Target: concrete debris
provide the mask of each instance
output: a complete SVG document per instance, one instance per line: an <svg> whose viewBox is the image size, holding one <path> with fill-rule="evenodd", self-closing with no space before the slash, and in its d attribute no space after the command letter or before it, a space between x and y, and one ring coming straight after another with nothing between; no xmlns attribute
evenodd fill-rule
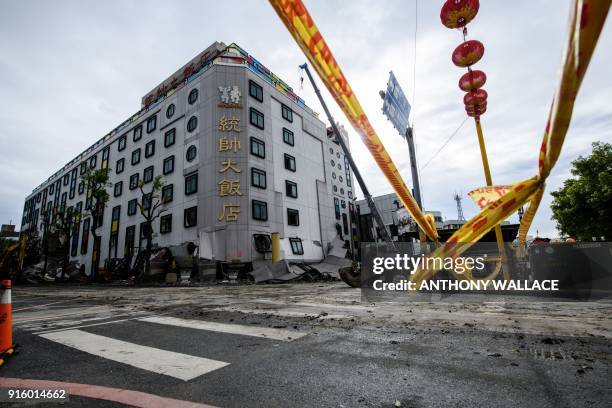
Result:
<svg viewBox="0 0 612 408"><path fill-rule="evenodd" d="M351 266L352 260L348 259L334 255L328 255L323 261L317 264L311 265L316 268L319 272L324 273L328 273L334 278L340 278L340 269Z"/></svg>
<svg viewBox="0 0 612 408"><path fill-rule="evenodd" d="M255 283L282 283L301 280L309 282L324 280L330 280L332 276L328 273L323 273L316 268L315 265L310 265L302 263L290 263L285 260L269 264L264 264L250 272L249 274L253 279Z"/></svg>
<svg viewBox="0 0 612 408"><path fill-rule="evenodd" d="M331 248L328 251L327 257L332 256L336 257L344 259L346 257L347 253L347 248L345 248L345 242L337 236L330 244Z"/></svg>

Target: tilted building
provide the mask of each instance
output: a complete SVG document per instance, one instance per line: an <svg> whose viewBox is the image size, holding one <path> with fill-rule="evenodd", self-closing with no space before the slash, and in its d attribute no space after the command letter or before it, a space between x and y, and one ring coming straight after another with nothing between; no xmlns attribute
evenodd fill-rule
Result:
<svg viewBox="0 0 612 408"><path fill-rule="evenodd" d="M223 262L251 262L266 258L271 232L280 232L283 256L287 259L313 261L322 259L340 231L344 240L351 240L350 211L353 194L352 176L341 149L318 116L288 85L239 47L216 42L144 96L142 100L142 109L86 150L32 191L25 201L22 229L25 233L42 232L44 214L52 215L59 209L71 207L82 212L87 204L87 188L79 179L87 167L110 167L110 199L105 210L102 225L98 228L100 261L134 255L145 245L143 221L136 204L143 198L137 184L143 180L145 193L155 176L162 175L165 185L162 192L164 213L153 226L155 245L174 247L192 242L200 247L200 257ZM89 265L94 247L89 230L91 220L84 216L71 239L71 258Z"/></svg>

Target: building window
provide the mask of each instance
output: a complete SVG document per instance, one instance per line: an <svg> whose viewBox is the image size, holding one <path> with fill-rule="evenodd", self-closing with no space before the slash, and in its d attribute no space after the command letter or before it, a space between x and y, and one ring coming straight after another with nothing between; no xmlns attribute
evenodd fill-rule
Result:
<svg viewBox="0 0 612 408"><path fill-rule="evenodd" d="M123 172L124 170L124 164L125 160L126 159L122 158L116 161L116 174L119 174Z"/></svg>
<svg viewBox="0 0 612 408"><path fill-rule="evenodd" d="M138 188L139 184L139 173L136 173L130 176L129 186L130 190L134 190L134 189Z"/></svg>
<svg viewBox="0 0 612 408"><path fill-rule="evenodd" d="M197 123L198 121L196 116L192 116L188 121L187 126L187 131L189 132L193 132L197 127Z"/></svg>
<svg viewBox="0 0 612 408"><path fill-rule="evenodd" d="M173 128L165 132L164 139L164 147L166 147L166 148L175 144L176 129L174 128Z"/></svg>
<svg viewBox="0 0 612 408"><path fill-rule="evenodd" d="M251 178L252 186L263 189L266 189L267 185L266 184L266 172L255 168L251 168Z"/></svg>
<svg viewBox="0 0 612 408"><path fill-rule="evenodd" d="M153 181L154 171L154 166L150 166L146 168L145 167L143 174L143 183L149 183Z"/></svg>
<svg viewBox="0 0 612 408"><path fill-rule="evenodd" d="M169 184L162 187L161 194L161 201L164 203L168 203L172 201L173 199L173 184Z"/></svg>
<svg viewBox="0 0 612 408"><path fill-rule="evenodd" d="M110 153L110 146L106 146L108 147L105 147L102 153L102 162L101 167L104 169L108 168L108 161Z"/></svg>
<svg viewBox="0 0 612 408"><path fill-rule="evenodd" d="M126 228L125 240L124 251L124 256L127 258L131 258L133 254L135 241L135 227L134 225Z"/></svg>
<svg viewBox="0 0 612 408"><path fill-rule="evenodd" d="M267 203L262 201L254 200L252 200L252 217L254 220L267 221L268 217L267 208Z"/></svg>
<svg viewBox="0 0 612 408"><path fill-rule="evenodd" d="M169 104L166 110L166 115L167 119L169 119L173 117L175 113L175 105L173 104Z"/></svg>
<svg viewBox="0 0 612 408"><path fill-rule="evenodd" d="M188 102L191 106L192 105L197 101L198 97L198 90L196 89L192 89L189 94L188 97Z"/></svg>
<svg viewBox="0 0 612 408"><path fill-rule="evenodd" d="M343 182L343 177L341 176L339 176L339 182Z"/></svg>
<svg viewBox="0 0 612 408"><path fill-rule="evenodd" d="M344 195L344 189L342 188L340 188L340 194L343 195Z"/></svg>
<svg viewBox="0 0 612 408"><path fill-rule="evenodd" d="M197 153L197 149L195 145L190 145L192 146L189 146L186 152L186 159L188 162L192 162L196 157Z"/></svg>
<svg viewBox="0 0 612 408"><path fill-rule="evenodd" d="M80 183L79 181L78 188L78 192L79 194L83 194L85 189L85 185L83 181L81 181Z"/></svg>
<svg viewBox="0 0 612 408"><path fill-rule="evenodd" d="M65 176L64 174L63 181L63 185L66 186L69 184L69 176L67 173Z"/></svg>
<svg viewBox="0 0 612 408"><path fill-rule="evenodd" d="M133 141L136 142L142 138L142 127L143 126L139 125L133 129Z"/></svg>
<svg viewBox="0 0 612 408"><path fill-rule="evenodd" d="M250 139L250 151L252 155L262 158L265 158L265 144L262 140L252 137Z"/></svg>
<svg viewBox="0 0 612 408"><path fill-rule="evenodd" d="M80 175L86 174L85 173L87 169L87 164L84 162L80 164Z"/></svg>
<svg viewBox="0 0 612 408"><path fill-rule="evenodd" d="M287 144L293 146L294 146L294 133L291 131L285 128L283 128L283 141Z"/></svg>
<svg viewBox="0 0 612 408"><path fill-rule="evenodd" d="M249 80L249 95L260 102L263 102L263 88L253 80Z"/></svg>
<svg viewBox="0 0 612 408"><path fill-rule="evenodd" d="M151 193L147 193L142 195L142 211L146 212L147 211L151 208L152 201L152 197Z"/></svg>
<svg viewBox="0 0 612 408"><path fill-rule="evenodd" d="M335 194L338 190L337 186L335 185L333 185L333 191Z"/></svg>
<svg viewBox="0 0 612 408"><path fill-rule="evenodd" d="M294 182L287 180L285 181L286 189L286 195L289 197L293 198L297 198L298 196L297 188L297 184Z"/></svg>
<svg viewBox="0 0 612 408"><path fill-rule="evenodd" d="M54 192L54 184L51 184L49 187L49 195L52 195Z"/></svg>
<svg viewBox="0 0 612 408"><path fill-rule="evenodd" d="M156 128L156 116L153 116L149 118L148 117L146 127L147 125L147 133L152 133Z"/></svg>
<svg viewBox="0 0 612 408"><path fill-rule="evenodd" d="M335 172L332 172L332 178L335 180L337 177Z"/></svg>
<svg viewBox="0 0 612 408"><path fill-rule="evenodd" d="M164 234L169 233L172 231L172 214L166 214L168 215L161 216L160 219L160 233Z"/></svg>
<svg viewBox="0 0 612 408"><path fill-rule="evenodd" d="M295 172L296 170L296 164L295 157L292 156L287 154L284 154L284 163L285 169Z"/></svg>
<svg viewBox="0 0 612 408"><path fill-rule="evenodd" d="M286 120L290 122L293 122L293 111L287 106L283 104L281 106L282 117Z"/></svg>
<svg viewBox="0 0 612 408"><path fill-rule="evenodd" d="M343 209L346 208L346 202L345 200L341 200L341 206Z"/></svg>
<svg viewBox="0 0 612 408"><path fill-rule="evenodd" d="M292 253L296 255L303 255L304 253L302 241L300 238L289 238L290 243L291 245Z"/></svg>
<svg viewBox="0 0 612 408"><path fill-rule="evenodd" d="M141 149L139 148L132 152L131 160L131 164L133 165L137 165L140 161L141 153Z"/></svg>
<svg viewBox="0 0 612 408"><path fill-rule="evenodd" d="M163 160L163 174L166 175L172 173L174 170L174 156L171 156Z"/></svg>
<svg viewBox="0 0 612 408"><path fill-rule="evenodd" d="M145 145L145 158L148 158L155 154L155 140L152 140Z"/></svg>
<svg viewBox="0 0 612 408"><path fill-rule="evenodd" d="M263 113L262 113L257 110L253 108L250 108L250 123L256 127L260 129L264 129L264 117Z"/></svg>
<svg viewBox="0 0 612 408"><path fill-rule="evenodd" d="M88 218L84 221L83 226L83 228L81 242L81 254L86 254L88 249L88 243L90 224L90 218Z"/></svg>
<svg viewBox="0 0 612 408"><path fill-rule="evenodd" d="M184 211L184 227L187 228L193 227L197 225L197 206L193 206L195 207L186 208Z"/></svg>
<svg viewBox="0 0 612 408"><path fill-rule="evenodd" d="M118 181L120 182L115 183L114 188L114 197L117 197L121 195L122 193L123 182L122 181Z"/></svg>
<svg viewBox="0 0 612 408"><path fill-rule="evenodd" d="M287 211L287 221L288 225L293 226L299 226L299 211L297 210L288 208Z"/></svg>
<svg viewBox="0 0 612 408"><path fill-rule="evenodd" d="M118 141L118 151L123 151L126 147L126 143L127 137L128 136L124 135L120 137Z"/></svg>
<svg viewBox="0 0 612 408"><path fill-rule="evenodd" d="M340 217L341 212L340 207L340 203L338 198L334 198L334 204L335 216L336 220L338 220L342 217Z"/></svg>
<svg viewBox="0 0 612 408"><path fill-rule="evenodd" d="M132 215L136 214L137 210L137 199L133 199L128 201L128 205L127 212L128 216L132 216Z"/></svg>
<svg viewBox="0 0 612 408"><path fill-rule="evenodd" d="M348 194L349 199L352 199L353 197L353 195L352 190L351 192L349 189Z"/></svg>
<svg viewBox="0 0 612 408"><path fill-rule="evenodd" d="M89 167L91 168L95 168L96 166L97 156L95 155L89 159Z"/></svg>
<svg viewBox="0 0 612 408"><path fill-rule="evenodd" d="M199 174L195 173L190 175L185 178L185 195L190 195L196 193L198 188L198 175Z"/></svg>

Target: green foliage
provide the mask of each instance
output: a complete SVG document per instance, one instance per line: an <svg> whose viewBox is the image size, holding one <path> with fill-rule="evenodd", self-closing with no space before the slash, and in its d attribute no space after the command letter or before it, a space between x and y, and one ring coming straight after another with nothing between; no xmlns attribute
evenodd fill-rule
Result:
<svg viewBox="0 0 612 408"><path fill-rule="evenodd" d="M580 240L590 240L594 237L604 237L608 240L612 239L612 145L608 143L596 142L593 146L593 151L589 157L580 157L572 162L573 166L571 172L574 177L565 181L562 188L551 193L553 200L551 207L553 213L552 217L557 223L557 229L565 236L570 236Z"/></svg>
<svg viewBox="0 0 612 408"><path fill-rule="evenodd" d="M91 216L92 220L91 229L92 234L97 238L96 230L99 226L104 210L109 200L109 195L107 188L111 186L109 179L110 168L106 168L96 169L87 167L87 169L81 178L87 189L87 198L89 204L86 208L85 216Z"/></svg>

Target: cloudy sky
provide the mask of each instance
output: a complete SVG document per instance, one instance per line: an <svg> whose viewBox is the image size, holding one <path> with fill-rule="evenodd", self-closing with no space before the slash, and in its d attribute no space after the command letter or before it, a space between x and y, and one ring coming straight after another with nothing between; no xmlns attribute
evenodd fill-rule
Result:
<svg viewBox="0 0 612 408"><path fill-rule="evenodd" d="M236 42L292 86L316 111L323 112L309 86L300 89L298 65L306 60L267 1L139 1L111 0L102 2L22 0L3 2L0 17L0 77L3 85L0 95L0 222L20 223L24 197L43 180L140 108L140 97L214 41ZM391 1L339 0L304 0L367 113L405 178L410 182L409 162L406 145L382 114L378 90L385 87L389 69L394 71L413 105L412 118L415 124L419 164L423 167L465 118L458 79L464 71L453 66L449 54L461 41L460 33L442 27L439 18L440 1L406 0ZM569 0L524 0L511 2L483 1L477 18L469 25L469 37L484 42L486 54L477 67L487 72L488 111L482 120L495 184L509 184L537 174L537 153L550 102L558 79L569 8ZM607 23L579 96L573 122L561 157L548 183L547 193L531 231L550 236L556 234L554 222L550 220L550 191L557 189L568 176L572 159L589 153L592 141L612 141L612 122L610 69L612 54L612 29ZM425 208L442 211L445 218L456 218L454 192L464 195L464 215L473 216L478 210L465 193L485 184L473 121L468 121L434 160L421 170ZM355 133L350 130L352 148L370 189L378 195L392 190ZM332 111L339 122L348 123L335 105ZM416 55L414 41L416 24Z"/></svg>

